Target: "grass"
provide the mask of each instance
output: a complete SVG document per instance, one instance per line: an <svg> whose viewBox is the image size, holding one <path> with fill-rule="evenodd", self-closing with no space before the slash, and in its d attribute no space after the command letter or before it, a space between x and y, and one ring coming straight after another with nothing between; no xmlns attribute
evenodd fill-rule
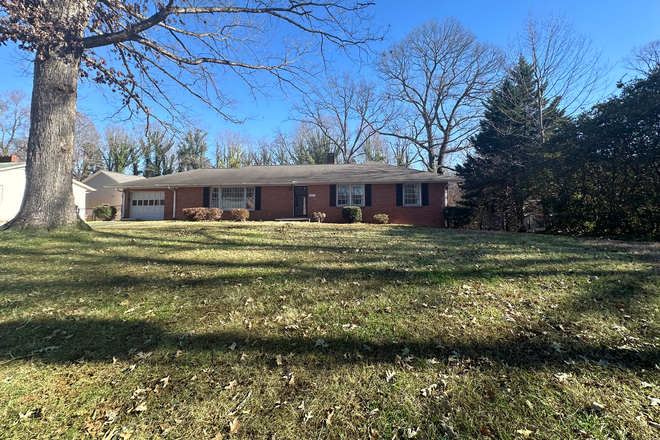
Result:
<svg viewBox="0 0 660 440"><path fill-rule="evenodd" d="M207 439L436 439L440 438L557 439L655 439L660 437L660 389L660 272L657 260L615 246L569 238L516 234L477 233L399 226L220 222L216 224L160 222L156 223L96 223L93 232L67 232L29 235L5 232L0 235L0 427L0 438Z"/></svg>

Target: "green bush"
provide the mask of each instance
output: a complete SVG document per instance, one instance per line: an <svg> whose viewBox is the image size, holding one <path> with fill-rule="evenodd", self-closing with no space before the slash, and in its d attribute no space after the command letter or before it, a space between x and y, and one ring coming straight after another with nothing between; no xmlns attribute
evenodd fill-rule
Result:
<svg viewBox="0 0 660 440"><path fill-rule="evenodd" d="M113 219L117 213L117 209L113 206L97 206L93 208L93 212L96 218L105 221L109 221Z"/></svg>
<svg viewBox="0 0 660 440"><path fill-rule="evenodd" d="M248 220L249 216L249 210L240 208L242 209L234 209L231 211L233 220L241 222L246 221Z"/></svg>
<svg viewBox="0 0 660 440"><path fill-rule="evenodd" d="M221 220L222 215L223 211L217 208L209 208L197 207L195 208L187 208L183 209L183 213L188 221L217 221Z"/></svg>
<svg viewBox="0 0 660 440"><path fill-rule="evenodd" d="M380 224L385 224L389 223L389 216L386 214L377 214L373 216L374 222Z"/></svg>
<svg viewBox="0 0 660 440"><path fill-rule="evenodd" d="M342 208L342 217L346 220L351 223L362 222L362 212L360 207L354 206L347 206Z"/></svg>
<svg viewBox="0 0 660 440"><path fill-rule="evenodd" d="M470 222L472 218L473 214L472 209L468 207L454 206L448 206L443 209L443 216L449 228L461 228L467 226Z"/></svg>

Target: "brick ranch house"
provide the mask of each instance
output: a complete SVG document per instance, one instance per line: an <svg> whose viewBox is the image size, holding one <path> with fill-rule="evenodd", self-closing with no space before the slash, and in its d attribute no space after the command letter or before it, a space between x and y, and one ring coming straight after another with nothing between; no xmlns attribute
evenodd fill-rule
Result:
<svg viewBox="0 0 660 440"><path fill-rule="evenodd" d="M313 218L314 211L326 213L326 222L343 223L342 206L358 206L362 208L364 222L371 222L375 214L388 214L391 223L444 227L442 211L446 203L448 183L456 178L374 162L355 164L334 164L333 158L329 157L329 163L317 165L292 165L254 166L226 169L201 169L109 185L123 191L123 219L158 220L184 219L183 209L197 207L221 208L225 212L242 207L250 210L250 220L272 220L294 218ZM231 218L226 212L222 217Z"/></svg>

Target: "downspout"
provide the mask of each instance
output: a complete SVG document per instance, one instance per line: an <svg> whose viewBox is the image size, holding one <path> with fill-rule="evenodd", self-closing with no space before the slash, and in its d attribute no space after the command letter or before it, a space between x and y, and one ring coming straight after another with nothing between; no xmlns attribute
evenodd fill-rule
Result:
<svg viewBox="0 0 660 440"><path fill-rule="evenodd" d="M177 191L178 187L172 187L168 186L167 188L173 191L173 216L172 214L173 220L177 219L175 217L176 211L176 207Z"/></svg>
<svg viewBox="0 0 660 440"><path fill-rule="evenodd" d="M122 210L121 214L120 219L125 219L126 217L127 210L126 201L126 194L124 189L116 188L115 188L117 192L121 192L122 201L121 202Z"/></svg>

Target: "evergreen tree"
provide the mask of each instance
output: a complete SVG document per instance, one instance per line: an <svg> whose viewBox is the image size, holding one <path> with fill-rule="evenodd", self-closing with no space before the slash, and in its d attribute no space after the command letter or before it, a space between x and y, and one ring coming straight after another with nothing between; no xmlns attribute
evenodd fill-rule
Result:
<svg viewBox="0 0 660 440"><path fill-rule="evenodd" d="M523 226L525 201L534 196L535 167L541 154L542 138L535 120L536 115L535 102L539 85L534 83L531 65L521 56L517 65L509 71L507 76L498 89L494 90L486 102L484 118L480 122L480 130L472 140L473 153L469 154L464 164L457 166L457 174L465 180L461 185L464 192L462 203L473 208L477 211L494 212L504 212L507 218L507 230L520 230ZM561 116L556 99L546 105L543 111L545 122L544 130L546 134L550 125L548 121L556 122Z"/></svg>
<svg viewBox="0 0 660 440"><path fill-rule="evenodd" d="M554 228L571 233L607 235L641 235L660 238L660 68L656 68L647 77L634 80L621 86L621 93L594 107L563 127L548 144L547 176L542 194L544 204L552 210Z"/></svg>

